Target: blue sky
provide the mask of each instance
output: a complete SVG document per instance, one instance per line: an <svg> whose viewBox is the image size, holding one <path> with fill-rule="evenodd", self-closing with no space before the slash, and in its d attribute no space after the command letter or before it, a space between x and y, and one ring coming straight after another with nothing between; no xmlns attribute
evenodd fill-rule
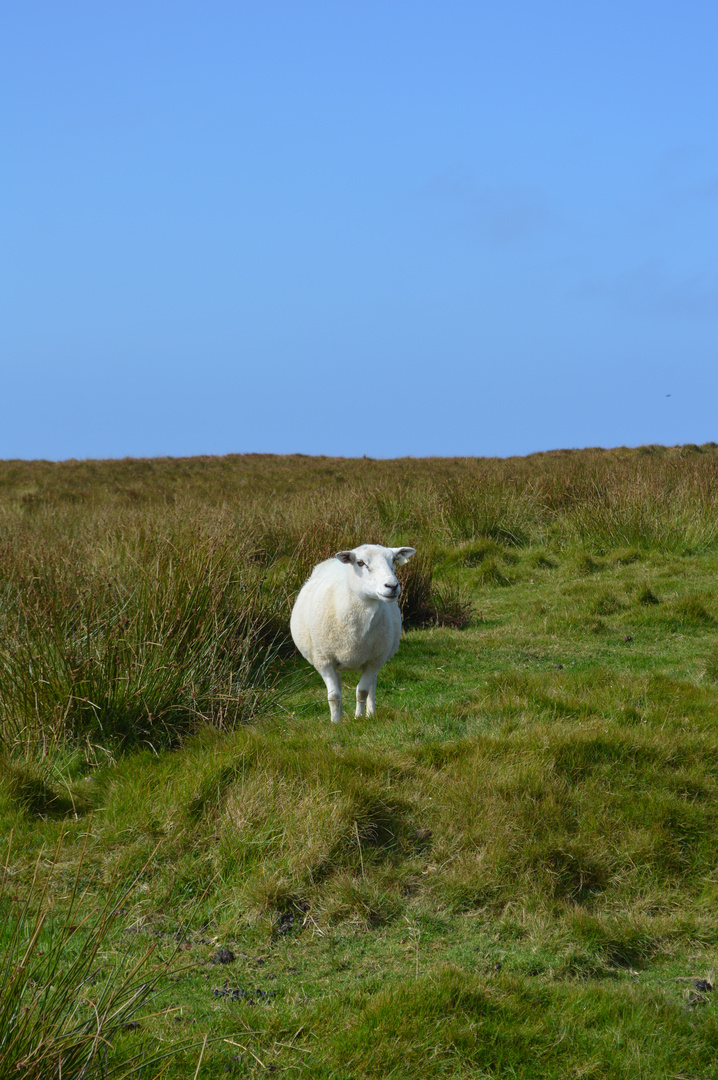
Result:
<svg viewBox="0 0 718 1080"><path fill-rule="evenodd" d="M74 458L262 452L356 455L507 455L568 446L718 441L718 4L711 2L498 0L261 0L34 2L5 3L0 14L0 458Z"/></svg>

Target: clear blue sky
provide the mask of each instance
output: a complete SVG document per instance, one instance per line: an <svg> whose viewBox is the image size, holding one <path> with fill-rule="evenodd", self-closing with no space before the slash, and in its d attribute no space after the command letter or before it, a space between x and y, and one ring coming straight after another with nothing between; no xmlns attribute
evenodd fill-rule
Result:
<svg viewBox="0 0 718 1080"><path fill-rule="evenodd" d="M250 0L8 1L0 13L0 457L85 458L263 451L382 456L511 454L567 446L718 441L718 4L713 0Z"/></svg>

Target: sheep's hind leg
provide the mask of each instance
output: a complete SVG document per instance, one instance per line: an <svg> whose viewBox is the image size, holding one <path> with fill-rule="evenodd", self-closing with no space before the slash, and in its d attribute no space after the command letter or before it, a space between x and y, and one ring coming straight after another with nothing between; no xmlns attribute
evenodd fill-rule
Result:
<svg viewBox="0 0 718 1080"><path fill-rule="evenodd" d="M369 717L373 717L375 713L375 701L378 670L367 670L362 673L356 692L356 718L363 717L365 713L365 706Z"/></svg>
<svg viewBox="0 0 718 1080"><path fill-rule="evenodd" d="M368 716L372 718L375 714L375 704L377 685L378 671L374 672L370 688L369 689L367 707Z"/></svg>
<svg viewBox="0 0 718 1080"><path fill-rule="evenodd" d="M328 698L331 714L331 723L339 723L341 720L342 706L342 687L341 674L335 669L333 665L328 665L318 669L326 685L328 694Z"/></svg>

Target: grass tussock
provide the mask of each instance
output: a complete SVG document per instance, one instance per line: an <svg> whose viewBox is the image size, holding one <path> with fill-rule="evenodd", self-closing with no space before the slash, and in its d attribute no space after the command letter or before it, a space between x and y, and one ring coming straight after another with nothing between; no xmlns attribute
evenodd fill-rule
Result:
<svg viewBox="0 0 718 1080"><path fill-rule="evenodd" d="M6 743L27 737L28 729L109 745L141 740L165 745L199 720L225 726L248 720L271 694L275 682L279 642L271 626L271 606L261 594L260 583L236 566L247 558L243 544L217 546L202 538L180 549L171 538L155 535L138 539L140 544L108 544L102 552L77 550L72 564L52 560L52 550L28 555L28 565L14 567L6 588L0 654L3 736Z"/></svg>

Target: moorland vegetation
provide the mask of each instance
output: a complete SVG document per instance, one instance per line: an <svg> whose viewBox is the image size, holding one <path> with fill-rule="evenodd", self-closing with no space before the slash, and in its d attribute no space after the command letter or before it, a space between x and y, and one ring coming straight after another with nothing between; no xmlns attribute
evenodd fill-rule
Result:
<svg viewBox="0 0 718 1080"><path fill-rule="evenodd" d="M251 455L216 458L0 464L0 1078L259 1075L269 1071L343 1080L383 1077L706 1078L716 1074L718 1014L713 988L718 949L718 445L566 451L509 459L342 459ZM363 542L415 546L419 553L404 569L404 641L384 670L377 718L329 725L320 677L297 658L287 630L292 600L315 562Z"/></svg>

